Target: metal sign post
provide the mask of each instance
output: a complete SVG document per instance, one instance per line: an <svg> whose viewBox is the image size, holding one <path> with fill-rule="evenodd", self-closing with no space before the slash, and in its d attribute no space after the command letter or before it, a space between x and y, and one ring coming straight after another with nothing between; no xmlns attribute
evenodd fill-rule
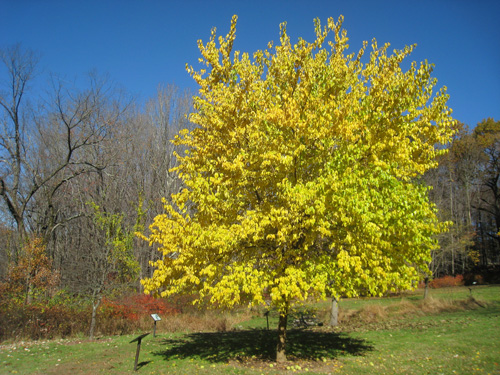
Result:
<svg viewBox="0 0 500 375"><path fill-rule="evenodd" d="M149 332L147 333L146 333L137 337L130 342L131 343L138 341L137 342L137 347L135 361L134 367L134 371L137 371L138 360L140 351L141 341L144 337L150 334Z"/></svg>
<svg viewBox="0 0 500 375"><path fill-rule="evenodd" d="M157 336L156 335L156 325L157 321L161 321L161 319L159 315L157 314L151 314L152 319L153 317L154 322L154 326L153 337Z"/></svg>

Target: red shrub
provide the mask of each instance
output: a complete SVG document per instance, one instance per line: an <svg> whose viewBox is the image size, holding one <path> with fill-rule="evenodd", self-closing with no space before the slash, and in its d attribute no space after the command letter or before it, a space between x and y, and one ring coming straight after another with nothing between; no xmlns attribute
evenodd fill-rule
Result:
<svg viewBox="0 0 500 375"><path fill-rule="evenodd" d="M26 305L23 297L19 300L14 299L0 298L0 341L11 338L18 338L40 339L70 336L79 333L88 334L92 306L62 293L47 301L38 301L32 304ZM145 325L150 328L151 322L150 314L156 313L163 317L174 315L180 312L172 303L164 299L141 294L136 294L117 299L103 298L98 310L97 329L98 333L107 335L124 334L144 330Z"/></svg>
<svg viewBox="0 0 500 375"><path fill-rule="evenodd" d="M157 298L143 294L139 294L135 295L130 295L117 300L103 299L100 311L102 315L112 318L119 318L131 321L137 321L142 316L154 313L162 315L173 315L179 313L179 310L170 305L166 300Z"/></svg>
<svg viewBox="0 0 500 375"><path fill-rule="evenodd" d="M67 306L60 305L50 306L38 304L27 305L17 304L19 305L12 304L0 309L0 341L11 338L28 338L33 340L44 339L51 339L55 337L66 337L87 330L88 322L89 310L77 309Z"/></svg>
<svg viewBox="0 0 500 375"><path fill-rule="evenodd" d="M123 319L133 321L137 321L139 318L139 314L130 306L119 303L121 302L111 300L104 298L101 305L100 310L100 314L110 318L117 319Z"/></svg>
<svg viewBox="0 0 500 375"><path fill-rule="evenodd" d="M149 295L140 294L131 296L130 303L134 306L140 311L144 313L150 314L154 313L166 315L173 315L179 313L179 310L169 304L165 299L155 298Z"/></svg>
<svg viewBox="0 0 500 375"><path fill-rule="evenodd" d="M430 282L430 287L435 288L451 287L456 286L460 286L464 285L464 279L462 275L458 275L454 277L452 276L445 276L440 278L434 279Z"/></svg>

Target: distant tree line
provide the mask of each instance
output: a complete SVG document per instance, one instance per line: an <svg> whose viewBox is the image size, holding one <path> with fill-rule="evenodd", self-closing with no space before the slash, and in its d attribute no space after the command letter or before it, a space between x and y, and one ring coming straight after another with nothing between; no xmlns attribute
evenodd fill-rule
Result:
<svg viewBox="0 0 500 375"><path fill-rule="evenodd" d="M434 251L431 267L434 276L465 274L474 272L498 279L498 266L500 262L500 122L488 117L471 129L460 123L454 138L449 147L449 152L439 160L439 167L428 173L425 177L426 183L432 186L431 197L439 209L442 220L451 222L448 232L441 235L439 239L440 247Z"/></svg>

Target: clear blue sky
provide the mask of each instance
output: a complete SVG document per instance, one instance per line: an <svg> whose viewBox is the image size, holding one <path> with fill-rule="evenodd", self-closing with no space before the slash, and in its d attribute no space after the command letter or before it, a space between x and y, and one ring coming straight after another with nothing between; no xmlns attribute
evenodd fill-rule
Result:
<svg viewBox="0 0 500 375"><path fill-rule="evenodd" d="M155 0L78 0L0 0L0 49L18 43L42 54L40 66L46 73L51 72L72 80L93 69L101 73L108 73L114 81L142 100L154 95L159 84L174 83L182 88L197 88L185 70L186 62L196 67L199 54L196 44L198 39L208 40L211 28L216 27L219 34L226 35L232 14L239 16L235 49L250 52L265 48L269 40L279 41L279 23L287 21L289 34L295 39L300 36L307 40L313 40L313 19L319 17L324 25L328 17L336 18L343 13L352 50L358 50L364 40L377 39L379 45L389 42L396 49L416 42L418 46L410 58L419 61L426 59L436 65L434 76L438 78L438 84L447 86L455 118L472 126L488 116L500 120L500 0L344 1L337 0L237 1L193 0L189 1Z"/></svg>

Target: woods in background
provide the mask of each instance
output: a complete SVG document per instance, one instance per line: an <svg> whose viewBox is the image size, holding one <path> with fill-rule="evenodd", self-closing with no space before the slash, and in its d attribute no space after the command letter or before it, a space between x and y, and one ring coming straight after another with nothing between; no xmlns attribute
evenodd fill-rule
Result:
<svg viewBox="0 0 500 375"><path fill-rule="evenodd" d="M500 263L500 149L500 122L488 117L471 129L461 123L452 142L448 147L450 151L439 160L439 167L429 172L425 177L426 183L432 186L431 197L439 209L441 220L453 222L448 232L441 235L439 239L440 247L434 251L431 267L434 276L474 273L483 274L483 277L498 277L498 272L494 270Z"/></svg>
<svg viewBox="0 0 500 375"><path fill-rule="evenodd" d="M157 95L141 106L111 82L95 73L88 74L84 88L77 87L55 77L42 77L37 69L38 57L33 53L16 46L1 52L0 129L0 281L8 283L9 272L25 259L28 243L40 241L48 258L53 272L58 274L58 287L71 293L92 296L101 294L107 286L140 289L139 279L150 275L149 261L158 258L157 252L142 241L135 239L133 231L139 224L143 226L162 211L161 199L179 190L179 180L168 170L175 164L174 147L169 141L180 130L188 126L185 116L191 106L190 94L172 85L159 88ZM117 241L123 240L129 234L126 252L137 264L133 278L121 278L123 262L109 255L116 252ZM37 83L44 82L45 78L49 81L38 96L32 88Z"/></svg>

